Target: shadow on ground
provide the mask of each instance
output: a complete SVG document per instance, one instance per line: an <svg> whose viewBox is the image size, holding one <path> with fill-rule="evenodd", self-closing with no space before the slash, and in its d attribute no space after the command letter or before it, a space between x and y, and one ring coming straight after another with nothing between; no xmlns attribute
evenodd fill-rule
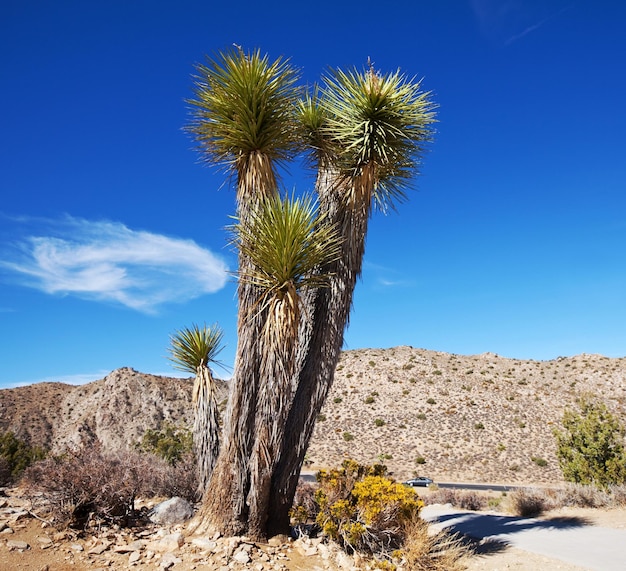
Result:
<svg viewBox="0 0 626 571"><path fill-rule="evenodd" d="M572 529L592 525L589 519L578 517L558 517L542 519L469 512L465 513L443 514L428 520L434 524L439 524L452 533L458 533L476 540L480 540L493 536L509 535L531 529Z"/></svg>

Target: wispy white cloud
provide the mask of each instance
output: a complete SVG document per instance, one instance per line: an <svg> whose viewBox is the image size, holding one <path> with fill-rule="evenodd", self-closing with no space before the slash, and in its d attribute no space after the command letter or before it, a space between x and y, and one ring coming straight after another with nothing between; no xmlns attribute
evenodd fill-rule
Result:
<svg viewBox="0 0 626 571"><path fill-rule="evenodd" d="M228 278L228 269L224 261L210 251L191 240L166 236L145 231L133 230L118 222L85 220L67 216L60 220L24 219L14 220L27 235L0 254L0 267L12 274L21 284L50 294L71 295L92 300L117 303L142 312L152 313L161 305L173 302L184 302L202 295L215 292L224 287Z"/></svg>
<svg viewBox="0 0 626 571"><path fill-rule="evenodd" d="M505 0L469 0L476 19L483 34L486 38L499 44L510 45L530 34L573 7L574 3L567 0L554 0L547 2L536 0L531 1L525 0L521 1Z"/></svg>
<svg viewBox="0 0 626 571"><path fill-rule="evenodd" d="M410 287L414 285L414 282L403 277L399 271L382 265L370 262L366 260L364 263L364 270L372 274L375 282L377 286L386 288L397 287Z"/></svg>
<svg viewBox="0 0 626 571"><path fill-rule="evenodd" d="M505 45L509 45L522 38L532 32L538 29L552 18L546 18L538 22L527 27L520 32L515 34L510 37L505 41Z"/></svg>

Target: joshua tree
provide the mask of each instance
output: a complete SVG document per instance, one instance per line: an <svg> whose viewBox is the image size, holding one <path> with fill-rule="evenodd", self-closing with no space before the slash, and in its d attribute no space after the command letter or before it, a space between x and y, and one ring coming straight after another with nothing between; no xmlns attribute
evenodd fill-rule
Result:
<svg viewBox="0 0 626 571"><path fill-rule="evenodd" d="M368 220L374 203L384 210L394 206L394 201L404 198L404 189L416 172L424 146L430 137L430 126L434 120L433 107L428 93L422 92L420 83L409 79L397 72L381 76L370 66L366 71L338 72L325 79L326 87L301 105L301 117L315 153L314 158L318 165L317 190L322 211L339 232L342 246L341 256L326 265L320 270L332 276L329 287L312 292L307 300L312 317L310 325L303 327L296 393L287 423L280 461L275 471L271 501L269 533L284 532L289 523L288 514L316 419L330 389L343 342L344 329L348 322L354 288L361 271Z"/></svg>
<svg viewBox="0 0 626 571"><path fill-rule="evenodd" d="M260 344L261 357L259 375L261 386L258 396L255 429L255 439L250 462L250 489L247 502L250 508L247 533L253 537L265 537L272 476L284 437L285 425L293 394L292 380L295 369L301 306L300 294L304 289L326 287L329 276L315 270L337 259L340 247L336 230L317 215L311 198L300 199L275 197L266 200L245 219L240 219L234 229L238 248L252 264L239 274L240 281L255 285L260 292L255 311L263 311L264 321Z"/></svg>
<svg viewBox="0 0 626 571"><path fill-rule="evenodd" d="M192 106L192 121L188 128L198 143L201 154L207 162L220 166L236 176L237 190L237 218L245 219L261 200L277 193L277 166L293 158L297 144L293 112L298 92L296 86L297 74L288 61L279 58L272 63L258 51L247 53L238 47L196 67L195 98L189 102ZM238 341L234 372L224 424L223 442L211 483L205 494L201 522L216 525L224 533L236 534L245 530L247 517L246 496L250 485L248 463L254 435L256 403L258 397L260 360L259 339L263 324L263 312L252 311L260 295L256 285L240 281L238 292ZM246 274L251 264L243 251L239 256L239 271Z"/></svg>
<svg viewBox="0 0 626 571"><path fill-rule="evenodd" d="M195 374L193 390L194 415L193 442L197 461L200 495L205 490L214 467L219 450L219 413L216 395L216 384L208 364L217 363L216 358L223 347L222 342L223 332L217 325L200 327L195 324L176 332L170 337L170 359L177 369Z"/></svg>
<svg viewBox="0 0 626 571"><path fill-rule="evenodd" d="M236 242L239 248L239 299L238 344L233 382L220 454L196 524L196 532L216 528L224 534L250 533L259 536L285 531L297 481L317 416L329 391L343 341L356 281L360 274L368 222L374 204L385 210L404 197L404 188L415 174L435 116L429 94L422 91L419 83L398 73L380 74L370 65L365 71L335 72L325 78L323 87L298 102L297 73L282 59L271 64L257 52L247 54L238 48L198 68L193 121L190 128L208 162L224 165L237 176L237 219ZM278 194L276 166L293 158L299 147L311 149L310 159L317 169L320 222L310 225L302 248L279 232L293 202L271 199ZM317 258L314 264L282 266L287 253L314 250L325 240L311 237L317 229L330 226L336 236L327 243L339 244L339 251Z"/></svg>

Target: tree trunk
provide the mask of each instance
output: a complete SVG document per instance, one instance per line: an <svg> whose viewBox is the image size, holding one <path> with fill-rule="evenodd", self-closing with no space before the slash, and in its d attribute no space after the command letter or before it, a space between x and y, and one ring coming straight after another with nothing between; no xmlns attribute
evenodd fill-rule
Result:
<svg viewBox="0 0 626 571"><path fill-rule="evenodd" d="M204 363L197 368L193 399L195 403L195 412L193 432L193 440L198 470L198 491L201 496L206 489L219 452L219 414L215 391L215 383L210 370Z"/></svg>
<svg viewBox="0 0 626 571"><path fill-rule="evenodd" d="M294 286L287 296L281 294L270 303L261 348L261 373L262 390L259 394L256 419L256 438L250 461L250 472L251 484L247 502L249 506L248 533L253 539L266 539L272 476L278 460L280 449L284 436L289 407L292 401L293 393L291 382L295 366L295 351L298 343L299 297ZM293 331L295 335L285 334L285 329ZM294 306L290 301L296 301Z"/></svg>
<svg viewBox="0 0 626 571"><path fill-rule="evenodd" d="M194 521L190 526L190 530L198 534L216 531L229 536L240 535L248 531L248 508L246 501L250 485L249 460L255 437L255 420L259 383L260 360L259 341L265 320L263 313L259 311L257 305L260 295L258 287L240 281L238 287L238 339L233 376L224 423L221 448L210 480L204 494L202 505ZM245 219L262 198L278 191L270 158L258 152L248 156L243 156L238 167L237 214L240 219ZM247 256L239 253L239 270L244 274L251 263Z"/></svg>
<svg viewBox="0 0 626 571"><path fill-rule="evenodd" d="M323 272L332 274L329 287L316 290L312 302L312 322L307 339L302 340L303 351L299 364L296 393L289 414L279 460L273 475L269 509L268 535L287 532L289 528L289 513L295 493L301 469L317 418L330 390L343 343L343 334L348 321L356 281L361 271L371 200L361 200L347 209L344 195L332 174L327 172L318 186L320 197L320 211L328 213L329 219L338 229L343 240L341 257L324 268Z"/></svg>

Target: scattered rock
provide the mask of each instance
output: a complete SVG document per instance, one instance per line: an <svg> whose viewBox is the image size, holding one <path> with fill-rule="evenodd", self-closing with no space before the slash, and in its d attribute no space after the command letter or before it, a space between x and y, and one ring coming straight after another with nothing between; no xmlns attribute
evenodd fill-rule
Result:
<svg viewBox="0 0 626 571"><path fill-rule="evenodd" d="M180 548L184 543L184 536L180 533L173 533L150 542L146 545L146 549L155 552L161 553L174 551Z"/></svg>
<svg viewBox="0 0 626 571"><path fill-rule="evenodd" d="M54 544L53 543L52 539L46 536L40 536L36 538L38 543L41 548L42 549L46 549L52 546Z"/></svg>
<svg viewBox="0 0 626 571"><path fill-rule="evenodd" d="M88 554L95 555L99 555L103 553L108 549L113 543L107 540L102 540L98 542L98 543L88 550Z"/></svg>
<svg viewBox="0 0 626 571"><path fill-rule="evenodd" d="M179 497L175 497L156 505L153 509L150 515L150 520L155 523L164 524L171 524L180 523L192 517L194 513L193 506L186 500Z"/></svg>
<svg viewBox="0 0 626 571"><path fill-rule="evenodd" d="M235 552L232 558L236 561L240 563L245 564L249 563L251 559L249 554L245 551L243 550L242 550Z"/></svg>
<svg viewBox="0 0 626 571"><path fill-rule="evenodd" d="M161 559L159 567L163 569L169 569L179 562L180 564L182 560L171 553L165 553Z"/></svg>
<svg viewBox="0 0 626 571"><path fill-rule="evenodd" d="M281 535L277 535L273 537L268 540L268 545L272 546L273 547L279 547L285 544L289 543L290 540L286 535L282 534Z"/></svg>
<svg viewBox="0 0 626 571"><path fill-rule="evenodd" d="M202 550L209 551L214 551L217 546L217 542L206 538L201 537L197 537L192 539L190 543L195 546Z"/></svg>
<svg viewBox="0 0 626 571"><path fill-rule="evenodd" d="M6 543L7 548L10 550L26 550L30 549L30 545L26 542L24 541L12 540L8 540Z"/></svg>

